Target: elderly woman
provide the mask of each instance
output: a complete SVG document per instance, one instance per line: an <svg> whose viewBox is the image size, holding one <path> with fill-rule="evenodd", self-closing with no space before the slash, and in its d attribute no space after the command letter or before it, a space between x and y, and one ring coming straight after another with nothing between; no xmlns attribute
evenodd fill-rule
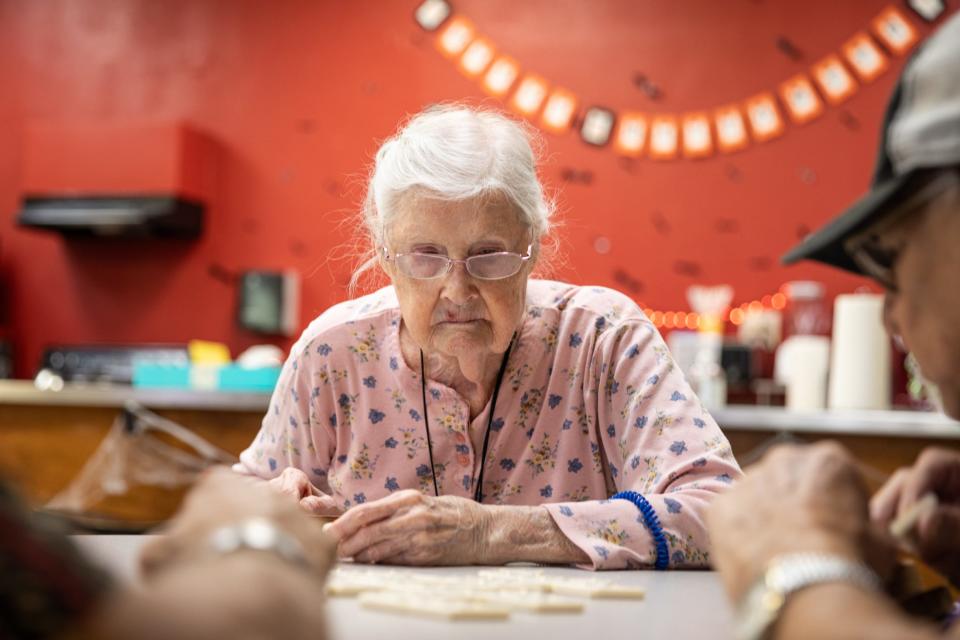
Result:
<svg viewBox="0 0 960 640"><path fill-rule="evenodd" d="M281 490L295 495L305 509L320 515L344 513L326 529L338 542L340 555L357 561L408 564L495 564L516 561L581 564L598 568L703 566L708 560L703 513L711 498L741 474L724 436L695 397L653 326L630 299L609 289L530 279L553 211L538 180L529 137L521 125L498 113L456 106L429 109L413 118L378 151L365 202L365 221L375 253L366 267L380 265L393 285L331 308L311 323L290 354L259 435L242 455L238 470L269 479Z"/></svg>

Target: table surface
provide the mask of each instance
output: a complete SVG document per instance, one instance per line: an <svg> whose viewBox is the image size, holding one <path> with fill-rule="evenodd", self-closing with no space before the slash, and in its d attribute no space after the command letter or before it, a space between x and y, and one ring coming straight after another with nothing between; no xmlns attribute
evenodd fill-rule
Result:
<svg viewBox="0 0 960 640"><path fill-rule="evenodd" d="M594 574L622 585L641 586L647 590L645 600L586 600L583 613L551 614L513 613L506 621L445 621L370 610L361 607L355 598L331 598L327 605L330 637L354 640L391 638L446 639L453 637L465 640L496 637L500 640L546 638L622 637L651 639L668 638L677 640L709 638L719 640L731 637L731 612L717 575L709 571L618 571L593 574L573 568L537 567L543 572L554 575L583 577ZM133 583L137 581L136 562L140 548L151 536L84 536L73 536L81 548L122 580ZM474 567L424 568L374 568L372 569L445 575L470 575L481 569Z"/></svg>

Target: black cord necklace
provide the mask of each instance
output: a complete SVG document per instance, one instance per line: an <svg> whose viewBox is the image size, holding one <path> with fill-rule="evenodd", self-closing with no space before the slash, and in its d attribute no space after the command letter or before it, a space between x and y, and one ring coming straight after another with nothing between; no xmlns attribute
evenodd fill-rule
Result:
<svg viewBox="0 0 960 640"><path fill-rule="evenodd" d="M485 462L487 456L490 432L492 428L498 395L503 379L508 359L517 334L514 333L502 360L497 376L492 396L491 406L483 441L481 463L474 495L474 501L481 503L483 498L482 490ZM439 491L432 449L432 442L430 434L426 395L426 382L424 360L424 355L421 348L420 357L422 404L430 464L435 496L439 496Z"/></svg>

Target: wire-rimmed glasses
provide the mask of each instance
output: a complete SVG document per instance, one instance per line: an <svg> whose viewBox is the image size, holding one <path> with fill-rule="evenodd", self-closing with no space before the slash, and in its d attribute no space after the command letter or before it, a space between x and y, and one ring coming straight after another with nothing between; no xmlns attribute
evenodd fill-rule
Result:
<svg viewBox="0 0 960 640"><path fill-rule="evenodd" d="M383 250L385 259L394 262L402 274L415 279L435 279L446 275L455 264L462 263L470 275L480 280L498 280L510 277L519 272L525 262L531 258L532 244L527 247L525 254L504 251L474 255L463 259L454 259L444 255L413 252L409 253L399 253L391 255L384 246Z"/></svg>

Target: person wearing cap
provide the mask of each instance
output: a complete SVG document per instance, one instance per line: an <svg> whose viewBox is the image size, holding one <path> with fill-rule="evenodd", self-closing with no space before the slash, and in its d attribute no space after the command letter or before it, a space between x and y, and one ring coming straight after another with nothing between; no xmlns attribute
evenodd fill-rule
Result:
<svg viewBox="0 0 960 640"><path fill-rule="evenodd" d="M708 514L713 562L737 608L736 629L738 638L936 638L937 630L903 614L880 587L895 558L895 548L886 533L891 522L908 513L929 493L938 497L937 507L918 516L909 533L914 552L956 585L960 585L960 450L925 450L912 467L899 470L870 500L853 458L835 443L822 443L809 447L778 447L752 468L731 492L718 498ZM948 20L907 65L887 110L876 171L870 191L849 209L784 256L786 264L807 258L868 276L886 288L885 325L915 356L927 380L938 387L946 414L960 419L960 132L960 14ZM953 629L950 637L960 637L960 629Z"/></svg>

